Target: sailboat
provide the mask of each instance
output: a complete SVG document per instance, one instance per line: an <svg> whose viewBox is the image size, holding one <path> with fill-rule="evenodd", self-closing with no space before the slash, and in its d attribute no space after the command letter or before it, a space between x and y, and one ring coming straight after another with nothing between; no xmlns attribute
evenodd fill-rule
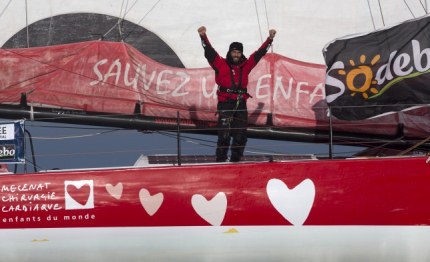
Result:
<svg viewBox="0 0 430 262"><path fill-rule="evenodd" d="M351 141L375 146L354 156L343 158L295 155L254 158L246 156L242 163L213 163L213 159L196 158L195 162L179 153L174 156L143 156L132 166L47 170L15 174L4 167L0 177L1 211L0 250L5 261L216 261L343 261L347 260L426 261L430 255L428 249L430 210L426 202L429 197L428 116L425 98L418 105L397 103L395 109L386 110L387 101L384 95L394 91L398 82L409 84L426 76L427 46L404 37L409 49L388 50L388 54L369 52L375 46L366 38L393 34L406 25L425 24L418 32L426 32L426 5L421 2L415 8L406 2L396 6L391 0L389 11L397 15L383 18L384 28L379 29L376 10L370 1L347 3L334 1L330 7L319 7L331 13L317 12L313 18L322 26L323 16L332 22L344 7L351 11L335 28L320 26L309 35L303 33L306 24L292 23L302 17L303 1L250 1L246 6L243 1L204 3L191 1L180 5L160 0L149 3L105 1L90 1L63 6L58 0L37 5L9 1L0 6L0 24L6 35L0 53L0 118L13 119L0 125L2 141L15 141L2 144L2 163L26 162L22 143L14 140L25 136L25 124L40 121L144 130L164 130L175 133L178 138L185 133L216 134L216 89L211 68L190 66L204 61L196 29L202 23L213 30L214 46L228 45L231 37L240 37L257 48L265 27L288 28L290 37L276 39L273 52L266 55L253 72L250 82L255 94L248 105L250 116L249 137L345 144ZM323 50L326 65L312 60L314 49L298 60L299 49L287 44L301 39L291 37L295 30L302 32L302 40L317 42ZM250 30L234 30L234 35L225 34L233 29L219 20L238 16L238 25L257 24L256 38L250 39ZM13 14L24 11L27 23L6 23ZM389 84L366 78L373 69ZM153 50L165 53L158 62L145 54ZM361 31L371 33L344 37L343 29L355 34L370 24L374 27ZM359 55L352 57L349 48L339 46L359 45ZM422 59L413 67L408 51ZM387 69L397 63L398 69L389 79ZM307 14L317 9L314 3L308 5ZM87 31L87 38L76 41L82 31ZM358 24L348 16L356 11ZM328 39L316 38L320 29ZM103 31L96 30L88 25L103 26ZM383 110L363 111L368 106ZM398 19L386 25L385 19ZM404 17L405 12L419 18ZM370 13L372 19L361 20ZM396 45L387 38L391 48Z"/></svg>

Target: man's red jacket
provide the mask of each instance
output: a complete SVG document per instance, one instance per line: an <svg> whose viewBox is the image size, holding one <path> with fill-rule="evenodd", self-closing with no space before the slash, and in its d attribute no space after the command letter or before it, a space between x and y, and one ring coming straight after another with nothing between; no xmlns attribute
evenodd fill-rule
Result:
<svg viewBox="0 0 430 262"><path fill-rule="evenodd" d="M242 60L237 65L230 63L228 59L221 57L211 45L206 34L200 37L205 51L205 56L211 66L215 71L215 81L218 86L222 88L217 91L218 101L220 102L224 102L230 99L233 100L237 100L239 94L235 93L222 91L226 88L233 89L247 89L248 81L248 77L251 71L265 54L266 54L273 40L268 37L264 43L247 59L242 53ZM248 99L250 95L247 92L241 96L244 100ZM234 83L233 85L232 79L233 77ZM229 56L228 52L226 56ZM239 80L241 75L241 81Z"/></svg>

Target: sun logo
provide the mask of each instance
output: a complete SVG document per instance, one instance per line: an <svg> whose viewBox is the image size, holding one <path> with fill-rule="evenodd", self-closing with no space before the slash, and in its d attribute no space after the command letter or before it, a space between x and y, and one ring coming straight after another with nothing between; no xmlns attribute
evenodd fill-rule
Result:
<svg viewBox="0 0 430 262"><path fill-rule="evenodd" d="M351 92L351 96L355 96L357 93L361 93L364 99L368 99L370 95L366 92L369 91L374 94L378 94L379 92L375 87L371 87L372 84L376 84L377 82L376 80L372 80L373 78L373 72L370 66L365 65L366 61L366 56L361 54L360 59L360 65L356 66L355 60L350 60L349 62L351 66L356 67L348 72L348 73L344 70L340 70L337 72L341 75L346 75L346 83L347 87ZM373 57L370 63L371 66L375 65L380 59L380 54Z"/></svg>

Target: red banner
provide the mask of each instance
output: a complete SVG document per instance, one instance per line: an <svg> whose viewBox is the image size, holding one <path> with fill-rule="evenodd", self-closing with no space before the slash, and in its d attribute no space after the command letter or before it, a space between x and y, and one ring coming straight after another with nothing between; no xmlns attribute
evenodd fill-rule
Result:
<svg viewBox="0 0 430 262"><path fill-rule="evenodd" d="M178 110L182 119L186 120L215 121L216 99L217 86L214 81L214 72L210 67L197 69L174 68L160 64L142 54L128 44L114 42L93 41L63 45L22 49L0 49L0 104L20 103L21 93L26 93L28 103L35 106L57 107L89 111L131 115L134 111L137 102L141 105L141 115L160 118L176 118ZM253 98L248 101L249 123L262 126L268 124L268 115L272 114L274 127L300 127L312 129L328 129L327 107L324 92L325 66L297 61L275 54L267 54L251 73L248 89ZM429 125L421 125L421 119L428 116L427 110L421 108L381 117L377 119L349 122L334 120L334 130L392 135L397 133L397 125L401 122L405 127L404 133L408 136L423 136L430 130Z"/></svg>

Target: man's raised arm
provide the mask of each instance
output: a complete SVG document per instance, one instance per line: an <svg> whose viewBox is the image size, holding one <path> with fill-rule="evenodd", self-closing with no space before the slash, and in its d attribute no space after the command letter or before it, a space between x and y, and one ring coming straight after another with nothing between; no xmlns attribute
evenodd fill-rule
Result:
<svg viewBox="0 0 430 262"><path fill-rule="evenodd" d="M206 27L204 26L202 26L198 28L198 32L200 36L202 45L205 51L205 56L209 63L212 64L214 61L217 55L217 53L210 43L206 34Z"/></svg>
<svg viewBox="0 0 430 262"><path fill-rule="evenodd" d="M274 29L270 29L268 38L266 40L254 54L254 60L257 64L261 58L266 54L270 47L276 34L276 30Z"/></svg>

